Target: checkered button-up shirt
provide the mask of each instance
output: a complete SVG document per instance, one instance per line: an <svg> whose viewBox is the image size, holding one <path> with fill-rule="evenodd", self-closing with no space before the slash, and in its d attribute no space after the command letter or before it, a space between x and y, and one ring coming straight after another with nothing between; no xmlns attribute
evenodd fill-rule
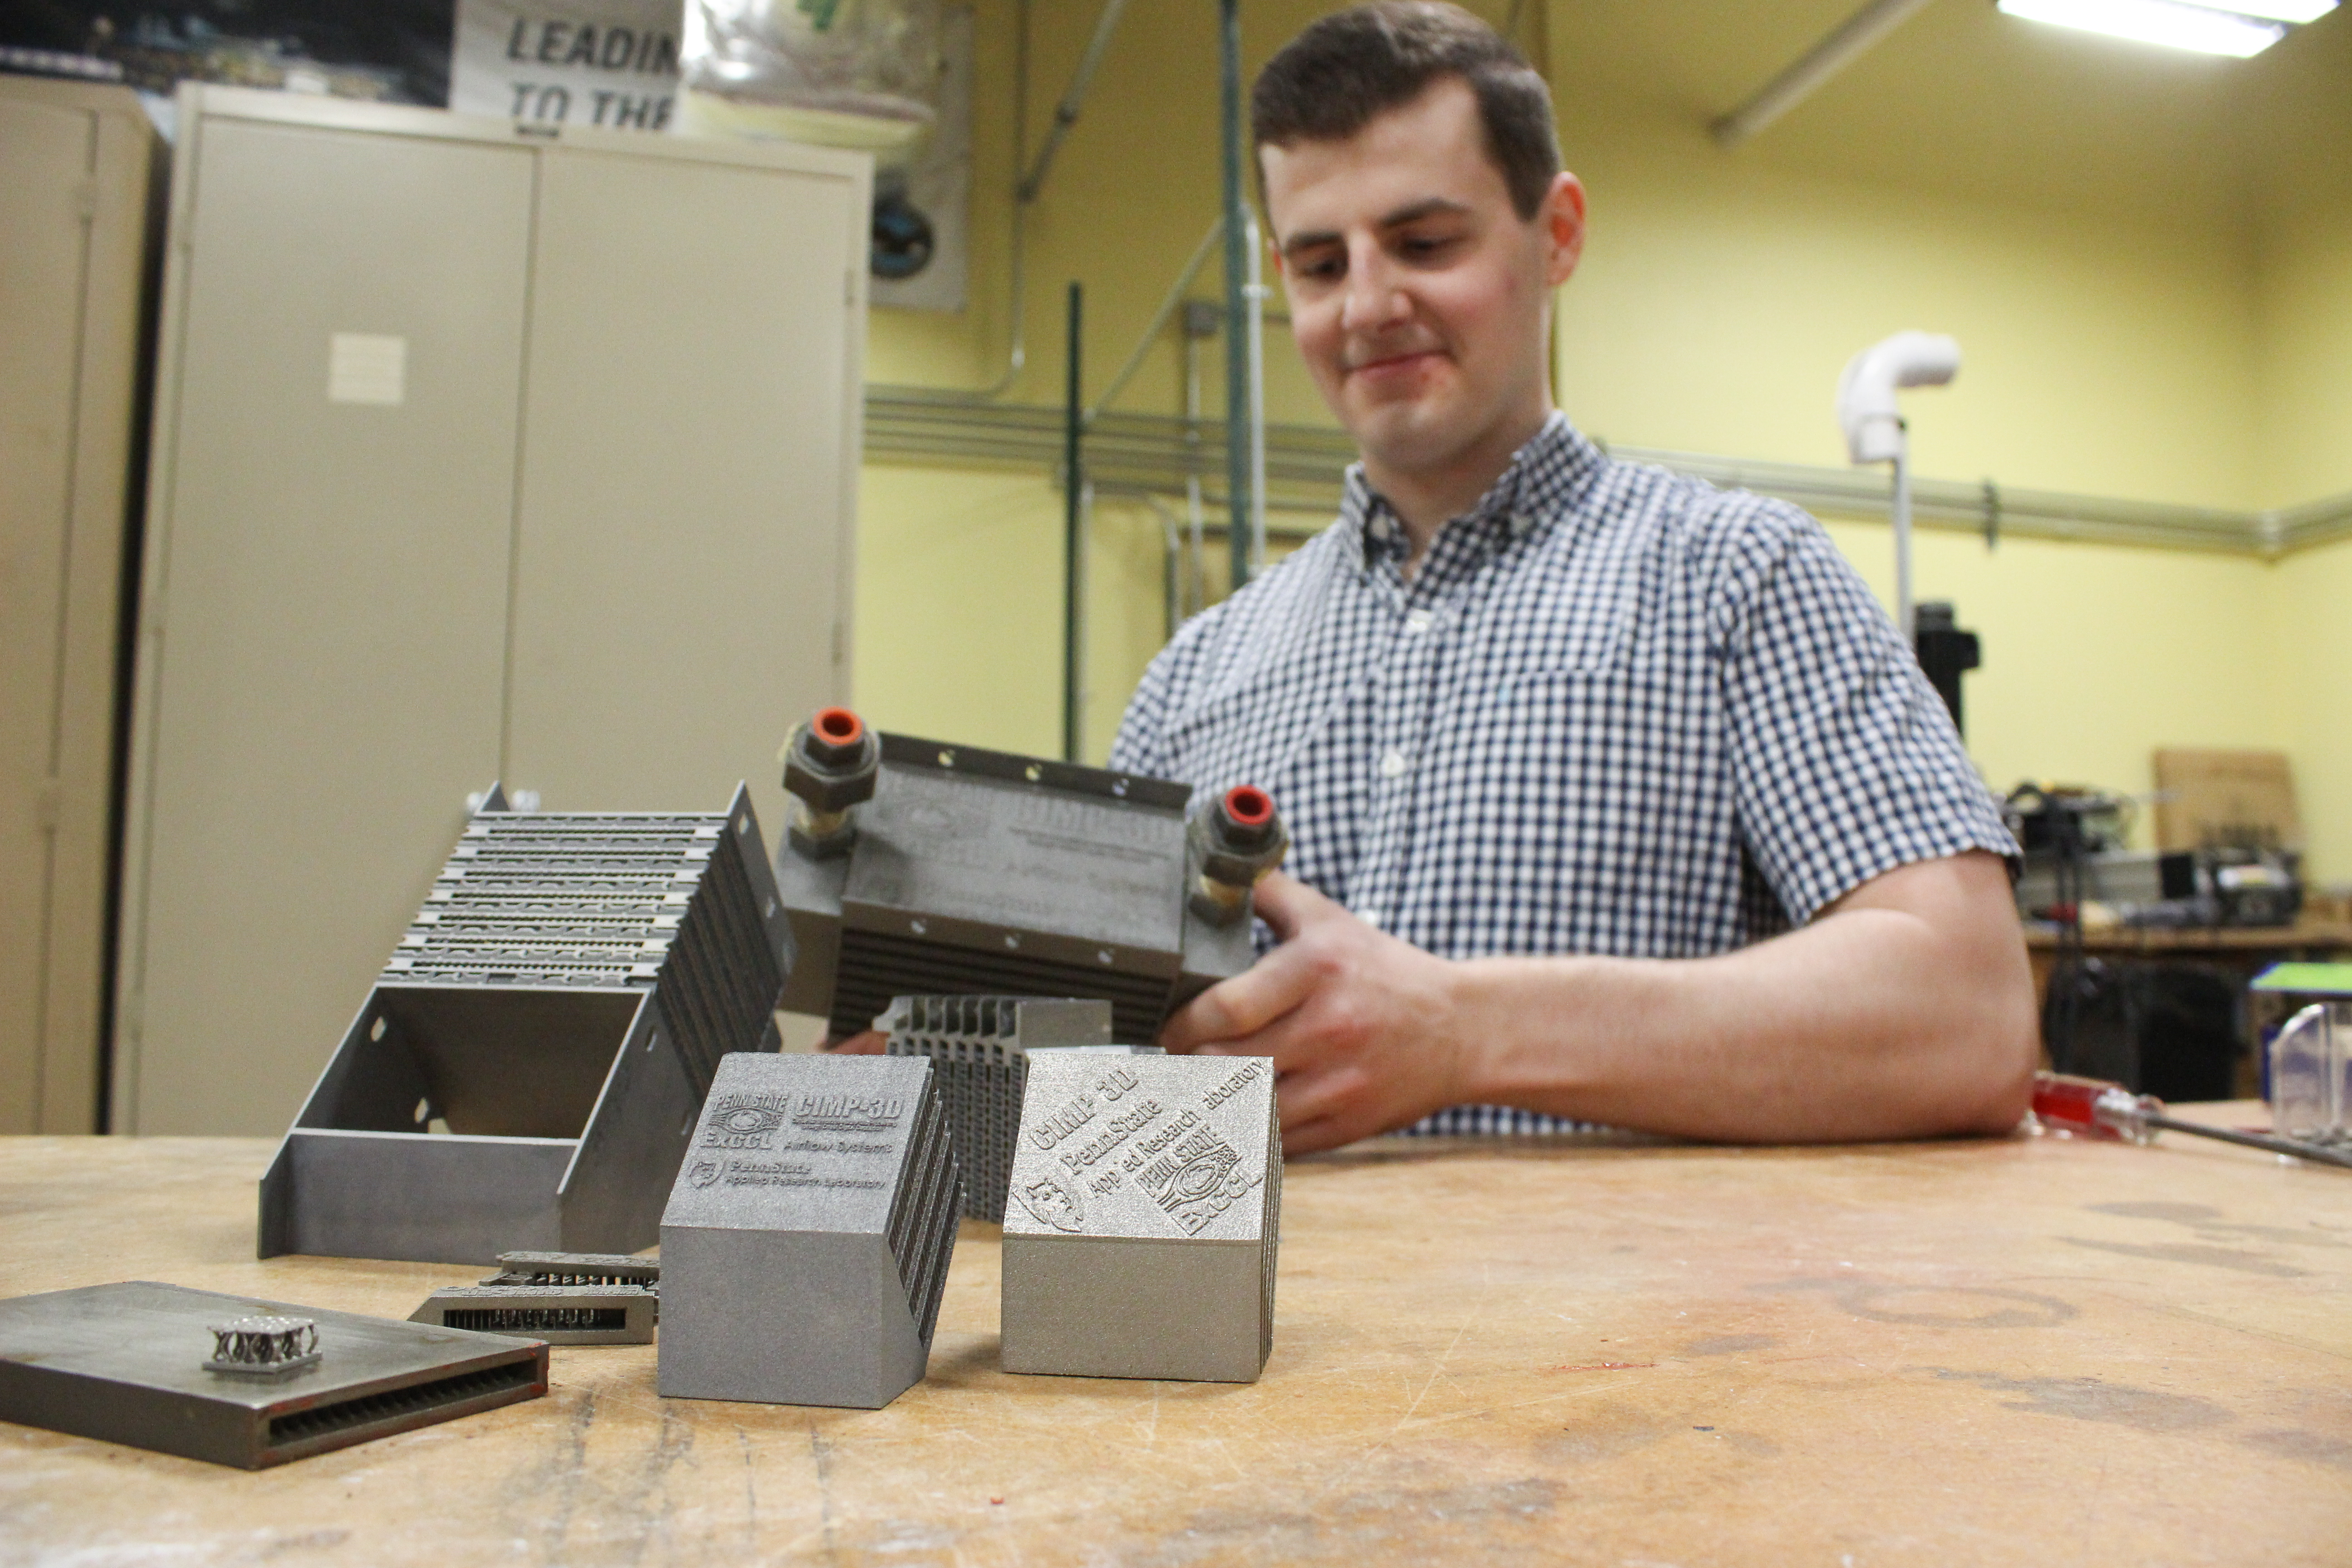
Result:
<svg viewBox="0 0 2352 1568"><path fill-rule="evenodd" d="M1606 458L1555 413L1473 510L1445 525L1409 580L1403 527L1354 467L1339 520L1276 567L1186 625L1146 672L1112 752L1113 767L1193 783L1206 796L1248 782L1274 795L1294 836L1287 869L1370 923L1441 957L1588 954L1687 959L1725 952L1783 931L1883 871L1975 848L2017 851L1938 699L1883 610L1812 518L1786 504ZM1518 1110L1463 1106L1425 1121L1417 1131L1550 1131L1573 1125Z"/></svg>

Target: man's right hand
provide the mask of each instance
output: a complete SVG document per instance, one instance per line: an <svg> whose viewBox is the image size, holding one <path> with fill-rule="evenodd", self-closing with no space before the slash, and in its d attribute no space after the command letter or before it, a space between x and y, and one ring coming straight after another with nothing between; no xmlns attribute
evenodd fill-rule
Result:
<svg viewBox="0 0 2352 1568"><path fill-rule="evenodd" d="M1159 1042L1171 1052L1273 1058L1286 1151L1297 1154L1329 1148L1407 1124L1464 1098L1465 1047L1457 1030L1454 965L1381 931L1305 884L1277 872L1258 884L1255 907L1280 938L1280 945L1245 973L1213 986L1172 1016Z"/></svg>

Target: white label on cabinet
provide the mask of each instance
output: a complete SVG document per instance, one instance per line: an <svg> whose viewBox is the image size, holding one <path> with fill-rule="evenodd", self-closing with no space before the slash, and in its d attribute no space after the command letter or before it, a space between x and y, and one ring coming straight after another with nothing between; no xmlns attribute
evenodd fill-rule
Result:
<svg viewBox="0 0 2352 1568"><path fill-rule="evenodd" d="M401 336L344 332L331 333L328 396L330 403L384 405L399 405L404 404L406 339Z"/></svg>

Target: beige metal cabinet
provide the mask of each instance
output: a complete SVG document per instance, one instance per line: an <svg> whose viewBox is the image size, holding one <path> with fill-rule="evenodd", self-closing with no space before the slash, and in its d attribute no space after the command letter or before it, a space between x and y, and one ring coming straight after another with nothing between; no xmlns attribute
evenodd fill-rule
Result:
<svg viewBox="0 0 2352 1568"><path fill-rule="evenodd" d="M141 336L157 141L135 97L125 89L0 77L0 1133L87 1132L97 1129L118 640Z"/></svg>
<svg viewBox="0 0 2352 1568"><path fill-rule="evenodd" d="M499 121L193 87L183 89L165 289L132 756L114 1082L118 1127L143 1132L274 1133L285 1125L425 893L476 792L496 777L555 809L716 809L742 778L771 836L782 825L773 755L793 716L845 694L869 176L863 158L826 152L575 132L548 140Z"/></svg>

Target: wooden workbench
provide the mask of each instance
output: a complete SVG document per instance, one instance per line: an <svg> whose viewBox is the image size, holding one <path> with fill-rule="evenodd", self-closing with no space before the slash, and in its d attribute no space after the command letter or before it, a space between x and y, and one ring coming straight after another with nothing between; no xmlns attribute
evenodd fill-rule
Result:
<svg viewBox="0 0 2352 1568"><path fill-rule="evenodd" d="M2035 1139L1817 1151L1382 1142L1288 1168L1275 1353L1256 1385L1187 1385L1013 1377L996 1371L997 1233L969 1224L957 1250L928 1381L878 1413L659 1400L652 1349L557 1348L550 1397L254 1474L0 1424L0 1563L720 1563L804 1558L845 1563L2336 1563L2352 1561L2352 1175L2170 1135L2152 1150ZM404 1318L449 1267L250 1256L263 1141L0 1139L0 1284L9 1295L135 1277Z"/></svg>

